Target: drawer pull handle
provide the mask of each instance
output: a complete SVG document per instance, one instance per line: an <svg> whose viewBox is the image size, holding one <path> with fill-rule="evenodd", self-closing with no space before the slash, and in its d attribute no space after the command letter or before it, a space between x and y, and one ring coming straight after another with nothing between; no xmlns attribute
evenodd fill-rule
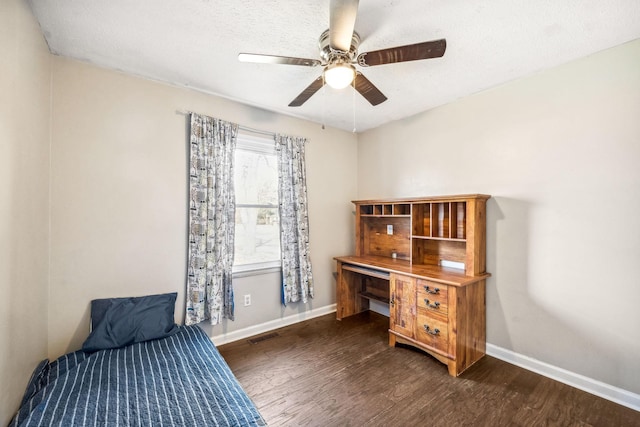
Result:
<svg viewBox="0 0 640 427"><path fill-rule="evenodd" d="M424 326L425 332L431 335L435 335L433 336L439 335L440 331L438 328L436 328L432 330L429 326L425 324Z"/></svg>
<svg viewBox="0 0 640 427"><path fill-rule="evenodd" d="M424 286L424 289L427 293L432 294L439 294L440 290L439 288L433 288L433 289L428 286Z"/></svg>
<svg viewBox="0 0 640 427"><path fill-rule="evenodd" d="M424 299L425 304L429 307L435 309L439 309L440 307L440 302L436 302L433 304L430 303L430 300L426 299Z"/></svg>

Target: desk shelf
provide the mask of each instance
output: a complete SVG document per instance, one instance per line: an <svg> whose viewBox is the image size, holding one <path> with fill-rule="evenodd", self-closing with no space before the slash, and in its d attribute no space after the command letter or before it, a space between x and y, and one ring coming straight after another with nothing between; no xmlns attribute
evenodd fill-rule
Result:
<svg viewBox="0 0 640 427"><path fill-rule="evenodd" d="M380 296L370 292L364 291L359 293L359 297L360 295L361 297L369 300L373 300L384 303L385 304L389 304L390 300L389 297Z"/></svg>
<svg viewBox="0 0 640 427"><path fill-rule="evenodd" d="M353 201L356 208L356 256L379 256L407 260L413 265L440 265L443 260L464 264L465 275L474 276L485 272L485 250L486 244L485 217L486 201L490 196L479 194L443 196L427 198Z"/></svg>

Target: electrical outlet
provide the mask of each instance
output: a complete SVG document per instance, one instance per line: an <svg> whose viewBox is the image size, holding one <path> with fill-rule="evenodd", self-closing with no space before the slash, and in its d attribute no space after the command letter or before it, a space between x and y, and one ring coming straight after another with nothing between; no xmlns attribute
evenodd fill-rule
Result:
<svg viewBox="0 0 640 427"><path fill-rule="evenodd" d="M250 306L251 304L251 296L250 294L246 294L245 296L244 294L244 306Z"/></svg>
<svg viewBox="0 0 640 427"><path fill-rule="evenodd" d="M389 235L393 235L393 226L394 225L390 224L388 225L387 226L387 234Z"/></svg>

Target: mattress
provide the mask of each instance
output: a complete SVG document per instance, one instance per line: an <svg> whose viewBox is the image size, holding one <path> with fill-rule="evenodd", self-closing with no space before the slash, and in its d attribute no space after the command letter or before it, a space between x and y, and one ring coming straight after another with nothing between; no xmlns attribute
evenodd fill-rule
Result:
<svg viewBox="0 0 640 427"><path fill-rule="evenodd" d="M180 326L178 332L170 337L133 344L122 348L102 350L92 353L77 351L63 356L52 362L42 361L32 376L20 408L9 425L14 426L216 426L262 426L266 424L252 401L247 395L210 339L199 326Z"/></svg>

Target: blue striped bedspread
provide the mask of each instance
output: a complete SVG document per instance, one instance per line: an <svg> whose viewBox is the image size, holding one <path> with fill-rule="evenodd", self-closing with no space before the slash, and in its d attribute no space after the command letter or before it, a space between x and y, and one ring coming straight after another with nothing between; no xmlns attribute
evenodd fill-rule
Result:
<svg viewBox="0 0 640 427"><path fill-rule="evenodd" d="M251 400L247 395L216 348L204 332L198 326L181 326L179 332L167 338L139 343L118 349L102 350L91 354L79 351L65 355L50 363L42 363L32 377L21 407L9 426L130 426L262 426L267 425Z"/></svg>

